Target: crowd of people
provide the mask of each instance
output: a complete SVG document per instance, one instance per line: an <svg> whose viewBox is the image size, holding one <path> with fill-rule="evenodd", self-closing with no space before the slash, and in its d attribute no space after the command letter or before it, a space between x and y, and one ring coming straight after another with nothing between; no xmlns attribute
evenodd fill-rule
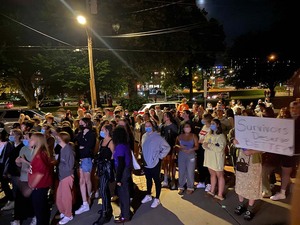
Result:
<svg viewBox="0 0 300 225"><path fill-rule="evenodd" d="M133 215L130 209L131 200L134 196L133 169L133 157L139 160L141 165L141 174L146 176L147 193L140 203L152 202L150 208L156 208L160 203L161 188L177 189L179 195L191 195L198 188L204 188L208 195L222 202L226 197L224 170L225 164L229 163L234 166L242 159L249 164L246 172L235 170L235 190L237 194L237 206L234 213L244 215L244 219L251 220L255 214L255 201L263 197L267 197L274 201L286 198L291 175L298 165L298 156L286 156L247 149L240 149L234 146L239 142L235 139L234 116L250 116L295 119L295 135L299 135L300 101L294 101L280 110L277 117L269 98L264 101L259 100L257 105L251 104L244 107L241 101L230 101L228 105L219 100L214 107L210 102L205 108L195 102L190 110L185 98L177 109L162 109L158 106L153 109L147 109L143 115L133 114L119 106L112 111L108 109L92 113L78 108L77 115L72 115L71 111L67 111L58 122L50 112L46 115L44 120L38 117L20 116L19 122L14 124L9 132L4 128L4 124L0 121L0 177L1 187L5 194L7 202L1 210L14 210L14 217L10 225L18 225L28 218L32 218L31 225L47 225L50 220L50 211L49 196L54 196L54 201L60 214L56 216L60 224L65 224L74 219L72 214L78 215L90 210L92 198L102 197L102 204L98 211L99 215L94 224L99 225L109 222L113 216L112 200L118 197L121 214L114 218L115 223L123 223L131 220ZM277 168L281 168L281 191L274 194L274 175ZM79 190L81 198L76 198L74 194L75 186ZM155 197L151 194L153 181L155 186ZM75 202L80 202L80 207L74 210ZM300 150L298 140L294 149Z"/></svg>

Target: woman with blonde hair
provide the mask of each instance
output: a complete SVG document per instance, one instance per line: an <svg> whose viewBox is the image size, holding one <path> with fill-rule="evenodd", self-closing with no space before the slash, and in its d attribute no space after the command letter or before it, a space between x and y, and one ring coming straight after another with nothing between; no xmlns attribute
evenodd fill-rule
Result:
<svg viewBox="0 0 300 225"><path fill-rule="evenodd" d="M47 142L45 136L41 133L37 132L32 134L29 142L30 146L33 150L33 158L30 164L30 168L28 172L28 185L32 190L31 197L35 215L37 220L37 225L44 225L49 224L50 216L50 207L48 203L48 197L47 199L49 189L52 185L53 171L53 167L51 161L50 153L48 149Z"/></svg>

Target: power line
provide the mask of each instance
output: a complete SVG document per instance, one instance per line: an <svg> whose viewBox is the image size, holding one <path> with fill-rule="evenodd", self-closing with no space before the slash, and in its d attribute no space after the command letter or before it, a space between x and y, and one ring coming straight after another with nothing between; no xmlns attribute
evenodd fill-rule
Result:
<svg viewBox="0 0 300 225"><path fill-rule="evenodd" d="M51 39L58 42L63 44L65 45L72 46L72 45L68 43L63 41L51 36L44 33L27 25L12 18L2 13L0 13L0 15L1 15L6 18L14 22L31 30L41 35Z"/></svg>
<svg viewBox="0 0 300 225"><path fill-rule="evenodd" d="M79 52L84 50L84 51L88 50L86 46L72 46L72 48L68 48L61 46L6 46L7 49L15 49L10 51L22 51L26 49L26 51L31 50L36 51L40 51L40 49L47 51L73 51L73 52L77 51ZM100 51L108 51L127 52L147 53L178 53L189 54L192 52L190 51L168 50L159 50L139 49L119 49L107 48L93 47L93 50ZM193 53L215 53L215 51L193 51Z"/></svg>
<svg viewBox="0 0 300 225"><path fill-rule="evenodd" d="M144 9L131 12L125 14L134 14L146 12L148 11L155 10L166 7L177 4L183 2L182 0L175 2L171 3L173 2L167 4L155 7Z"/></svg>

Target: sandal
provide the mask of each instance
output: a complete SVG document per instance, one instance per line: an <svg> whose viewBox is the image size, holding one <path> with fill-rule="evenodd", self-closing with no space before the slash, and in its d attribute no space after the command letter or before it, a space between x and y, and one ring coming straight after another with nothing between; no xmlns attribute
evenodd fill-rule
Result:
<svg viewBox="0 0 300 225"><path fill-rule="evenodd" d="M216 196L215 195L213 192L209 191L208 190L207 194L212 196Z"/></svg>
<svg viewBox="0 0 300 225"><path fill-rule="evenodd" d="M225 199L223 196L221 196L215 195L214 198L219 200L222 201Z"/></svg>

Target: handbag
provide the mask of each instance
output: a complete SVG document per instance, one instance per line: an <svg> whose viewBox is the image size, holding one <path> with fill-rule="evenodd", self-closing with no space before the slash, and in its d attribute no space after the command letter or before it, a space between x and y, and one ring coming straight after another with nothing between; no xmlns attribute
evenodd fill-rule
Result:
<svg viewBox="0 0 300 225"><path fill-rule="evenodd" d="M247 173L248 171L249 164L250 160L250 156L249 155L249 159L247 163L246 163L244 158L242 158L238 161L236 163L236 170L240 172Z"/></svg>
<svg viewBox="0 0 300 225"><path fill-rule="evenodd" d="M138 162L136 158L133 153L133 151L131 151L132 159L133 168L136 170L140 170L141 168L141 167Z"/></svg>
<svg viewBox="0 0 300 225"><path fill-rule="evenodd" d="M33 189L29 187L28 182L24 181L19 181L18 184L19 189L23 195L23 196L28 198L28 196L29 198L31 194L33 190Z"/></svg>

